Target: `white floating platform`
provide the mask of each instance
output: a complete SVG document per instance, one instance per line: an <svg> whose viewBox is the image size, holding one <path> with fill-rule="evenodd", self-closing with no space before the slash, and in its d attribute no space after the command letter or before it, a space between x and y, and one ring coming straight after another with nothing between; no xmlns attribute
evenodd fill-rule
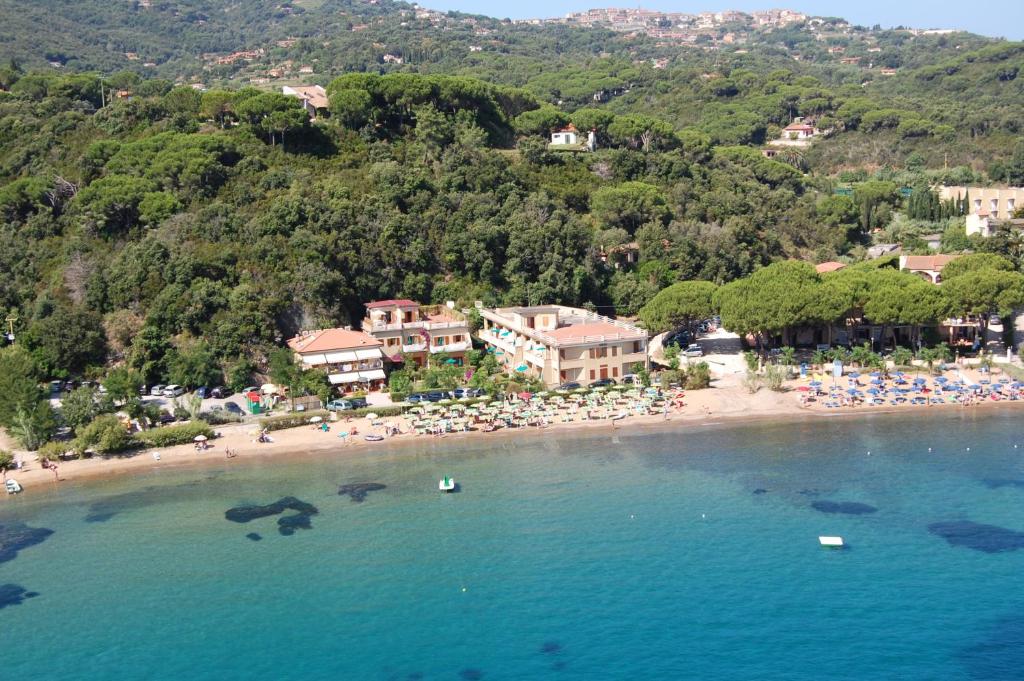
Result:
<svg viewBox="0 0 1024 681"><path fill-rule="evenodd" d="M845 545L842 537L838 536L819 536L819 542L822 546L829 547L842 547Z"/></svg>
<svg viewBox="0 0 1024 681"><path fill-rule="evenodd" d="M445 492L453 492L455 488L455 483L454 478L448 477L444 477L439 482L439 490Z"/></svg>

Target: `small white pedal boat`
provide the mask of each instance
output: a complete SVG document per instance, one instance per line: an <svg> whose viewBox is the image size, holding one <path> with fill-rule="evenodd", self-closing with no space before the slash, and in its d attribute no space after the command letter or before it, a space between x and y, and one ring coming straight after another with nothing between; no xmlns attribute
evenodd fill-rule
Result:
<svg viewBox="0 0 1024 681"><path fill-rule="evenodd" d="M448 493L454 491L455 487L455 483L454 479L448 476L446 476L439 481L439 490Z"/></svg>

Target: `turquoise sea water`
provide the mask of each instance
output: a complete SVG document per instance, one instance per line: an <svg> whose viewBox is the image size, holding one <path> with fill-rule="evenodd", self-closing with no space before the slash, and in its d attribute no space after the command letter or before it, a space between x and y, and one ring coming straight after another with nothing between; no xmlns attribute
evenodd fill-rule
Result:
<svg viewBox="0 0 1024 681"><path fill-rule="evenodd" d="M836 679L1020 679L1024 674L1024 548L1024 438L1016 411L801 422L532 435L521 439L437 440L338 456L320 454L283 461L237 459L209 469L160 470L104 482L61 483L54 492L31 491L0 507L0 541L9 546L22 525L54 531L33 545L0 554L0 621L5 679ZM239 524L225 519L227 509L290 497L317 507L306 528L282 536L275 515ZM361 503L337 493L340 484L381 482ZM839 551L819 548L819 534L841 534L851 546ZM438 494L437 479L448 472L462 484L458 494ZM856 502L834 514L828 502Z"/></svg>

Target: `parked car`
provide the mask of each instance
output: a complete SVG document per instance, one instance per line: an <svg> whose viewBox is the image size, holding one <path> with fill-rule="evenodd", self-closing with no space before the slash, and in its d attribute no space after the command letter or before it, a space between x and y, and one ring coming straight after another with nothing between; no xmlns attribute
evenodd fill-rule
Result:
<svg viewBox="0 0 1024 681"><path fill-rule="evenodd" d="M175 422L176 419L172 413L166 410L162 410L159 417L159 422L164 425Z"/></svg>
<svg viewBox="0 0 1024 681"><path fill-rule="evenodd" d="M195 393L199 398L204 399L208 396L208 388L205 386L201 386L195 390Z"/></svg>
<svg viewBox="0 0 1024 681"><path fill-rule="evenodd" d="M989 325L994 326L1002 326L1002 321L998 314L992 313L989 317Z"/></svg>
<svg viewBox="0 0 1024 681"><path fill-rule="evenodd" d="M414 403L419 402L437 402L447 398L447 396L444 392L438 391L431 391L427 392L414 393L406 397L406 401Z"/></svg>
<svg viewBox="0 0 1024 681"><path fill-rule="evenodd" d="M477 388L458 388L451 392L455 399L472 398L483 396L486 392L484 390Z"/></svg>
<svg viewBox="0 0 1024 681"><path fill-rule="evenodd" d="M162 384L157 384L152 387L149 393L150 396L162 396L164 389L166 386Z"/></svg>
<svg viewBox="0 0 1024 681"><path fill-rule="evenodd" d="M226 398L233 394L233 392L230 388L223 386L218 386L213 388L210 392L210 397L218 399Z"/></svg>
<svg viewBox="0 0 1024 681"><path fill-rule="evenodd" d="M621 382L625 385L640 385L641 382L639 376L635 374L626 374L622 377Z"/></svg>
<svg viewBox="0 0 1024 681"><path fill-rule="evenodd" d="M346 398L342 399L335 399L328 402L326 408L330 411L346 411L363 408L367 407L367 402L365 398Z"/></svg>
<svg viewBox="0 0 1024 681"><path fill-rule="evenodd" d="M672 345L676 345L681 348L685 347L692 341L692 334L686 329L679 329L670 333L664 338L662 345L665 347Z"/></svg>
<svg viewBox="0 0 1024 681"><path fill-rule="evenodd" d="M612 378L604 378L593 381L588 386L592 388L597 387L604 387L614 385L616 384L616 380Z"/></svg>
<svg viewBox="0 0 1024 681"><path fill-rule="evenodd" d="M164 397L176 397L185 394L185 388L179 385L175 384L165 386L162 393Z"/></svg>
<svg viewBox="0 0 1024 681"><path fill-rule="evenodd" d="M691 344L686 347L683 353L687 357L703 357L703 350L699 344Z"/></svg>
<svg viewBox="0 0 1024 681"><path fill-rule="evenodd" d="M240 415L244 415L245 411L235 402L227 402L223 405L225 410L234 414Z"/></svg>
<svg viewBox="0 0 1024 681"><path fill-rule="evenodd" d="M581 384L577 382L565 382L558 386L557 390L562 391L568 391L575 390L581 388Z"/></svg>

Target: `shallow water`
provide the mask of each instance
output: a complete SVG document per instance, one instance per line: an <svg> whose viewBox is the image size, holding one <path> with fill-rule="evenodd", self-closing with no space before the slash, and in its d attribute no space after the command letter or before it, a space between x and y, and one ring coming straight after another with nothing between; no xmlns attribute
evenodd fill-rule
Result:
<svg viewBox="0 0 1024 681"><path fill-rule="evenodd" d="M1024 442L1013 410L980 415L965 412L741 426L551 434L522 440L428 441L394 451L378 447L337 458L320 454L288 461L236 460L211 470L163 470L104 482L64 483L51 493L30 490L0 509L0 626L20 643L4 646L4 679L640 679L644 678L869 679L1019 679L1024 658L1024 549ZM818 534L841 534L850 546L840 551L819 548ZM436 482L444 473L456 476L462 491L442 496Z"/></svg>

